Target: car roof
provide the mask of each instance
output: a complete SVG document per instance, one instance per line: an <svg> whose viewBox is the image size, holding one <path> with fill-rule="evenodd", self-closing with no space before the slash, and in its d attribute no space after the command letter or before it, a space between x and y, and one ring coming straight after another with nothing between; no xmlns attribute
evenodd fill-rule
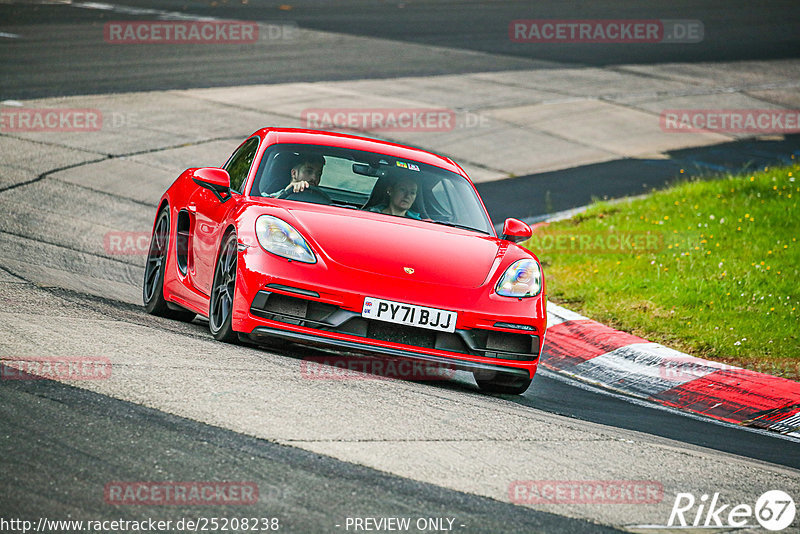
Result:
<svg viewBox="0 0 800 534"><path fill-rule="evenodd" d="M451 159L423 150L381 140L340 133L305 129L285 128L264 128L253 133L265 139L269 144L284 143L321 145L375 152L402 159L408 159L435 166L466 176L463 170Z"/></svg>

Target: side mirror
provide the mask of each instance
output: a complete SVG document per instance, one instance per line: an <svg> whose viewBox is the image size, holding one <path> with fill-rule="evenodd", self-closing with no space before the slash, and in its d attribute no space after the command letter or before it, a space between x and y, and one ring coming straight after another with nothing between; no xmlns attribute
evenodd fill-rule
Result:
<svg viewBox="0 0 800 534"><path fill-rule="evenodd" d="M210 189L221 202L225 202L231 197L230 188L230 175L225 169L208 167L206 168L200 168L194 171L193 176L193 181L198 185L205 188Z"/></svg>
<svg viewBox="0 0 800 534"><path fill-rule="evenodd" d="M529 225L517 219L511 218L507 218L504 224L501 239L508 240L517 243L529 239L532 235L532 231Z"/></svg>

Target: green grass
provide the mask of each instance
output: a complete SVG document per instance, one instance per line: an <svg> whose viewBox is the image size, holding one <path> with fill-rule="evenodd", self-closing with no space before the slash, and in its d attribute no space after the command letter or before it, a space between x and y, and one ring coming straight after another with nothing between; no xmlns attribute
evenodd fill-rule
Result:
<svg viewBox="0 0 800 534"><path fill-rule="evenodd" d="M800 164L747 174L720 176L710 180L686 181L641 199L618 203L598 202L577 217L535 229L533 239L525 243L542 261L547 285L548 298L593 319L690 354L796 380L800 358L800 241ZM618 242L610 237L639 236L639 248L621 253L597 252L597 247Z"/></svg>

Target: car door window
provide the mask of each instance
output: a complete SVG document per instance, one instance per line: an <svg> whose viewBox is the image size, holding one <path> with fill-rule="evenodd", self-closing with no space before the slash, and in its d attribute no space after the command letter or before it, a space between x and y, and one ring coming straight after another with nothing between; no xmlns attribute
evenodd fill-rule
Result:
<svg viewBox="0 0 800 534"><path fill-rule="evenodd" d="M258 147L258 138L251 138L238 149L229 160L225 167L231 178L231 190L242 194L243 187L253 161Z"/></svg>

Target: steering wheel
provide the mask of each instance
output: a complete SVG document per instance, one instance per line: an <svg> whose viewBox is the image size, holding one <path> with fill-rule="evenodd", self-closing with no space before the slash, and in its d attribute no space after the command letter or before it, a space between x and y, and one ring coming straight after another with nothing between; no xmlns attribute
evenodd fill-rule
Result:
<svg viewBox="0 0 800 534"><path fill-rule="evenodd" d="M328 195L318 189L311 187L299 192L291 192L281 198L287 199L319 204L323 204L327 205L332 203L332 201Z"/></svg>

